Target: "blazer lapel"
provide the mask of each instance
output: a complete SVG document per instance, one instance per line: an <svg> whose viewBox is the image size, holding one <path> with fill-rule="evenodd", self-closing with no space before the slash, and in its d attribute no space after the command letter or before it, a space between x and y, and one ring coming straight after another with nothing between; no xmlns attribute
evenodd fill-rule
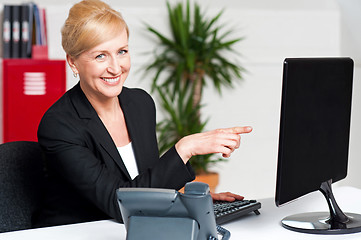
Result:
<svg viewBox="0 0 361 240"><path fill-rule="evenodd" d="M139 129L139 125L141 124L139 121L139 117L137 113L136 108L131 100L131 98L127 96L127 89L125 88L124 87L119 97L120 102L125 118L128 131L129 134L132 142L133 149L135 156L139 173L140 173L146 170L147 166L147 165L143 160L145 156L145 155L142 150L142 143L142 134Z"/></svg>
<svg viewBox="0 0 361 240"><path fill-rule="evenodd" d="M85 95L82 91L80 87L79 82L74 88L74 94L71 95L73 104L78 113L79 117L84 121L84 124L87 124L92 131L93 135L95 136L96 140L103 148L112 158L119 167L124 174L130 179L131 178L120 156L116 146L106 128L100 119L95 110L87 99Z"/></svg>
<svg viewBox="0 0 361 240"><path fill-rule="evenodd" d="M127 171L126 167L123 162L115 144L111 137L106 128L98 116L96 114L96 118L89 122L89 127L93 129L94 129L94 134L96 137L99 143L103 148L112 158L120 168L127 177L131 180L131 178L128 171Z"/></svg>

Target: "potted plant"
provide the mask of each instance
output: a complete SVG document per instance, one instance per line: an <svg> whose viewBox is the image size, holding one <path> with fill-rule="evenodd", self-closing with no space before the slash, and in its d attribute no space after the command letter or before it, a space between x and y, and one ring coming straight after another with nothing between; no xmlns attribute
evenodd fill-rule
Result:
<svg viewBox="0 0 361 240"><path fill-rule="evenodd" d="M204 131L208 120L201 117L201 110L203 106L201 102L203 89L206 84L211 84L221 93L222 87L233 87L234 81L242 79L243 68L234 61L230 60L230 55L236 52L233 48L234 44L242 40L242 38L228 39L232 31L230 30L225 31L224 25L216 25L223 12L222 10L215 16L208 19L201 11L199 5L195 2L192 10L188 1L184 4L180 2L172 6L167 2L171 38L167 37L147 24L147 29L156 37L158 44L153 54L154 60L146 66L146 74L154 74L152 78L152 92L156 91L159 95L162 108L165 114L164 119L158 123L157 129L159 136L159 147L161 153L173 146L178 140L187 135ZM189 159L198 176L209 173L209 168L212 164L225 160L215 154L196 156ZM218 174L211 173L217 178L216 182L218 183Z"/></svg>

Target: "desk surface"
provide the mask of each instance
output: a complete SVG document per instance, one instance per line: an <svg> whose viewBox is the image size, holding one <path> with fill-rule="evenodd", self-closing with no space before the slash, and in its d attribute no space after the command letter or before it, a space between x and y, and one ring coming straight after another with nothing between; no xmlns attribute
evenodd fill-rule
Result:
<svg viewBox="0 0 361 240"><path fill-rule="evenodd" d="M294 202L280 208L276 207L272 198L266 199L259 199L262 205L261 211L260 215L251 214L233 222L223 225L227 229L231 232L231 239L261 239L294 240L315 239L319 240L328 239L334 240L349 239L361 239L361 233L348 234L344 235L318 235L299 233L284 229L280 224L280 220L286 216L302 212L319 211L328 211L328 207L324 198L320 192L314 192ZM4 233L0 234L0 240L17 240L21 239L32 240L46 240L50 239L55 240L86 240L90 239L95 240L125 240L126 236L124 225L108 220L104 221L100 221L44 228L19 231ZM361 189L349 187L335 187L334 194L338 204L344 212L352 212L361 214Z"/></svg>

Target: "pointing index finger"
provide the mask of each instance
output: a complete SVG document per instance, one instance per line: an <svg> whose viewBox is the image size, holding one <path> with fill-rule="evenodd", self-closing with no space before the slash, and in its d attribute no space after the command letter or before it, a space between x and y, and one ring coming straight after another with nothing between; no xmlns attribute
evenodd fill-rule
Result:
<svg viewBox="0 0 361 240"><path fill-rule="evenodd" d="M229 133L241 134L245 133L249 133L253 130L252 127L248 126L243 126L245 127L235 127L223 129L224 132Z"/></svg>

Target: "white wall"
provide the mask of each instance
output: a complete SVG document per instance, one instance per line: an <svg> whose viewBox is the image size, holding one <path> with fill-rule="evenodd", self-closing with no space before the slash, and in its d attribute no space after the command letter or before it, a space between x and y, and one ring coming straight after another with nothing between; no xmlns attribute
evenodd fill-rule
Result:
<svg viewBox="0 0 361 240"><path fill-rule="evenodd" d="M250 198L274 197L275 186L278 144L279 113L281 96L282 64L285 57L314 56L340 56L345 55L353 57L356 47L361 41L355 42L352 33L357 29L357 25L345 31L346 21L343 17L345 10L340 11L339 4L347 0L302 0L227 0L223 1L209 0L199 2L213 14L225 7L225 11L222 20L238 28L236 36L243 36L247 38L236 47L242 55L239 60L247 70L242 83L236 85L235 89L226 89L221 97L211 88L206 89L203 100L206 105L203 115L210 118L208 129L241 125L250 125L254 127L253 133L242 137L242 144L240 149L233 154L230 161L218 165L214 169L220 173L221 177L218 191L232 191L240 193ZM165 0L141 0L131 1L107 0L108 3L123 14L130 28L130 43L132 58L132 71L125 85L132 87L141 87L149 91L150 79L140 79L144 76L139 72L149 58L143 53L154 49L154 45L147 34L143 22L147 23L158 29L167 31ZM60 43L60 29L66 17L68 10L74 1L37 0L38 5L47 7L49 40L49 56L53 59L63 59L64 55ZM361 128L358 123L361 113L356 108L360 109L361 99L361 87L358 80L361 71L357 70L355 74L354 106L352 120L352 133L350 151L350 166L349 177L343 182L346 184L361 187L361 180L357 171L361 167L357 160L361 157L361 152L357 146L361 136ZM76 81L68 70L67 85L69 89ZM357 54L356 65L360 66L360 54ZM0 0L0 4L7 2Z"/></svg>
<svg viewBox="0 0 361 240"><path fill-rule="evenodd" d="M340 182L341 185L350 185L361 188L361 178L360 174L361 166L361 150L360 146L361 140L361 70L361 33L360 29L361 17L360 13L361 11L361 2L357 0L337 0L340 7L341 19L341 52L343 55L350 56L354 59L355 63L353 94L352 118L351 127L350 150L349 160L348 175L346 179Z"/></svg>

